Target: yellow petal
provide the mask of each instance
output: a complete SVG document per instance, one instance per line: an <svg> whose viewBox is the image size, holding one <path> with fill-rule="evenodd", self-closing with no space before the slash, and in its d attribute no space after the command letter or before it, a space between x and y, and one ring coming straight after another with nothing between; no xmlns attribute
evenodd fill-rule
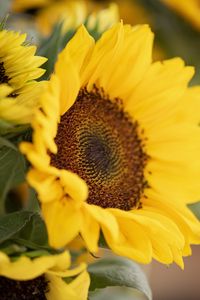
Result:
<svg viewBox="0 0 200 300"><path fill-rule="evenodd" d="M53 175L46 173L44 173L34 169L33 169L29 171L27 178L30 184L36 189L38 193L39 199L42 202L46 202L57 201L63 197L64 193L63 189L57 177Z"/></svg>
<svg viewBox="0 0 200 300"><path fill-rule="evenodd" d="M73 104L78 94L81 84L80 72L86 63L87 58L91 51L94 43L93 39L89 35L84 27L85 26L81 26L75 35L67 45L65 49L59 54L57 63L56 64L55 69L60 81L62 87L60 100L61 106L61 115L65 113Z"/></svg>
<svg viewBox="0 0 200 300"><path fill-rule="evenodd" d="M178 203L176 204L172 202L170 203L169 201L163 202L161 200L154 198L154 200L149 199L145 203L145 205L149 211L153 211L159 213L159 214L163 214L173 220L179 228L179 229L184 237L187 248L188 246L188 242L191 243L197 244L199 243L200 235L200 227L199 222L184 204L180 205L182 204Z"/></svg>
<svg viewBox="0 0 200 300"><path fill-rule="evenodd" d="M48 270L51 268L58 266L63 265L63 269L69 267L70 263L70 257L67 251L62 253L63 254L55 255L43 256L32 260L28 257L22 256L17 260L13 262L12 263L9 259L5 259L5 254L3 258L2 254L1 253L0 260L0 275L3 276L16 280L28 280L33 279L43 274Z"/></svg>
<svg viewBox="0 0 200 300"><path fill-rule="evenodd" d="M186 90L187 85L192 76L194 72L193 68L184 66L184 62L178 58L169 60L162 62L164 63L159 62L153 63L150 67L146 72L142 80L133 91L129 101L126 106L126 109L131 115L135 120L140 120L140 124L144 127L148 134L154 125L154 132L167 120L172 116L176 108L177 111L177 105ZM163 111L165 112L163 116Z"/></svg>
<svg viewBox="0 0 200 300"><path fill-rule="evenodd" d="M81 228L80 227L80 232L85 242L88 249L92 252L97 252L98 248L98 244L100 232L100 226L97 220L90 215L87 211L87 207L86 210L83 205L82 212L83 214Z"/></svg>
<svg viewBox="0 0 200 300"><path fill-rule="evenodd" d="M111 236L113 240L118 240L119 234L119 228L115 217L106 209L104 209L98 206L85 203L85 207L88 213L97 221L98 221L102 230L108 232Z"/></svg>
<svg viewBox="0 0 200 300"><path fill-rule="evenodd" d="M75 276L80 273L84 271L85 269L86 271L86 265L85 263L81 263L78 267L72 269L62 270L64 268L65 264L64 265L63 261L61 266L57 266L53 268L52 269L47 271L46 273L49 274L61 277L71 277Z"/></svg>
<svg viewBox="0 0 200 300"><path fill-rule="evenodd" d="M78 235L82 221L81 218L81 213L79 208L77 209L73 201L69 198L66 197L59 201L54 201L47 203L42 203L42 211L47 228L49 237L49 242L52 247L59 248L64 246L72 240Z"/></svg>
<svg viewBox="0 0 200 300"><path fill-rule="evenodd" d="M76 174L66 170L61 170L60 173L60 180L65 192L73 199L74 199L74 202L79 206L87 199L88 193L88 188L84 180L83 180Z"/></svg>
<svg viewBox="0 0 200 300"><path fill-rule="evenodd" d="M87 84L89 89L95 84L103 88L108 93L111 98L120 97L123 101L129 95L141 79L151 62L152 40L153 36L148 27L146 26L131 27L127 25L123 26L123 23L118 23L109 30L105 32L96 44L89 63L84 72L84 83ZM129 76L127 76L127 70L129 70ZM120 68L116 67L120 64ZM121 64L122 60L124 64Z"/></svg>
<svg viewBox="0 0 200 300"><path fill-rule="evenodd" d="M114 214L118 222L120 233L118 241L114 241L111 236L104 232L105 239L112 250L117 254L125 256L142 263L149 263L152 258L152 248L149 237L146 233L142 226L141 226L134 221L131 215L131 213L118 210L119 209L112 209L113 216Z"/></svg>
<svg viewBox="0 0 200 300"><path fill-rule="evenodd" d="M69 284L69 285L72 289L76 291L77 295L78 295L80 300L87 300L88 298L88 292L90 283L90 279L89 274L85 271L84 271Z"/></svg>
<svg viewBox="0 0 200 300"><path fill-rule="evenodd" d="M46 274L46 278L49 282L49 291L46 295L47 300L64 300L68 299L73 300L79 300L79 298L75 290L72 289L69 285L65 283L63 279L54 275L48 274Z"/></svg>

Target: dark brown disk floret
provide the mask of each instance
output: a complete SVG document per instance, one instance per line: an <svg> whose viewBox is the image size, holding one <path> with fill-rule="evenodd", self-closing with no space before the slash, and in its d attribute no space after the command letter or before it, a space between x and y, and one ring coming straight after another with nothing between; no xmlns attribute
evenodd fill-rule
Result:
<svg viewBox="0 0 200 300"><path fill-rule="evenodd" d="M79 94L73 106L62 116L55 141L58 148L57 154L51 156L51 164L57 168L70 170L78 174L81 178L85 180L89 188L89 196L86 202L106 208L118 208L124 210L129 210L138 206L146 184L144 176L144 170L147 160L147 156L144 151L143 142L140 137L138 123L132 120L128 114L124 112L122 102L118 99L110 100L108 96L101 90L95 88L89 92L85 88L80 90Z"/></svg>
<svg viewBox="0 0 200 300"><path fill-rule="evenodd" d="M9 78L6 74L3 62L0 62L0 83L8 83L9 79Z"/></svg>
<svg viewBox="0 0 200 300"><path fill-rule="evenodd" d="M0 299L3 300L28 300L45 300L47 299L45 295L49 290L48 287L48 280L47 282L44 276L45 275L42 275L32 280L22 281L14 280L1 276L0 277Z"/></svg>

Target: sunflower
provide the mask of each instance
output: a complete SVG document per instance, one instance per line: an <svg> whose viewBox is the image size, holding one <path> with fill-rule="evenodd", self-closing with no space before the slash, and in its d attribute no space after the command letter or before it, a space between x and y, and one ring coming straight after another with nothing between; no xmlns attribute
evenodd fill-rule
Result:
<svg viewBox="0 0 200 300"><path fill-rule="evenodd" d="M37 106L37 99L44 85L44 82L37 82L34 80L38 78L46 71L39 67L46 61L45 57L35 56L36 47L25 44L26 35L11 31L3 30L0 33L0 109L0 118L9 121L20 123L29 123L33 111L32 109Z"/></svg>
<svg viewBox="0 0 200 300"><path fill-rule="evenodd" d="M197 30L200 30L200 5L199 0L189 0L191 1L185 0L181 0L183 1L177 0L160 0L163 2L168 6L174 10L193 25Z"/></svg>
<svg viewBox="0 0 200 300"><path fill-rule="evenodd" d="M14 295L20 299L23 295L23 299L33 299L61 300L65 299L76 300L86 300L90 281L89 276L85 269L85 265L83 264L74 269L68 270L70 263L70 257L67 251L57 255L42 256L32 260L26 256L22 256L14 260L10 259L4 252L0 252L0 286L1 298L2 300L9 299ZM74 280L67 284L62 278L74 276L79 275Z"/></svg>
<svg viewBox="0 0 200 300"><path fill-rule="evenodd" d="M48 36L52 31L54 25L61 20L63 21L63 33L71 29L75 29L83 23L87 21L90 29L92 30L94 29L101 33L119 20L118 6L114 3L110 4L108 8L103 8L102 4L100 5L94 4L93 1L74 1L62 0L58 1L54 0L47 0L27 1L15 0L13 4L13 10L18 12L27 10L32 9L36 9L36 16L35 18L36 24L39 30L43 35Z"/></svg>
<svg viewBox="0 0 200 300"><path fill-rule="evenodd" d="M91 253L97 251L101 231L109 247L117 254L126 256L142 263L149 263L153 257L164 264L175 262L183 267L182 256L191 254L190 243L200 243L200 227L198 221L186 206L187 201L197 201L199 197L199 164L200 130L196 123L185 120L177 122L175 117L182 104L182 98L187 90L187 84L193 74L193 68L184 66L183 61L179 58L153 63L151 58L153 35L147 25L133 27L119 23L104 33L96 44L83 25L60 54L55 67L55 72L40 100L42 109L38 110L33 121L33 143L21 143L21 149L33 166L28 175L28 181L37 191L42 207L42 212L47 226L50 243L53 247L62 247L80 233ZM185 110L192 104L185 103Z"/></svg>
<svg viewBox="0 0 200 300"><path fill-rule="evenodd" d="M0 84L4 83L8 84L16 90L24 86L27 82L38 78L44 74L45 70L41 69L40 67L46 60L46 58L38 56L35 56L36 48L35 46L26 45L25 42L26 38L26 34L21 34L18 32L3 30L0 33L0 43L1 47L0 52Z"/></svg>
<svg viewBox="0 0 200 300"><path fill-rule="evenodd" d="M98 9L100 10L94 12L90 15L90 11L89 7L85 2L81 1L66 1L64 0L59 2L55 1L48 6L44 8L39 11L36 18L36 22L40 31L45 35L49 35L51 32L53 27L59 20L63 20L63 33L71 29L75 29L83 23L87 21L88 27L91 30L95 29L99 32L102 32L106 29L110 27L119 20L118 9L117 5L111 4L108 8L102 9Z"/></svg>
<svg viewBox="0 0 200 300"><path fill-rule="evenodd" d="M86 4L82 1L54 1L47 6L40 10L38 12L36 19L36 23L39 29L42 33L44 35L49 35L52 31L53 26L58 22L61 20L63 21L63 33L72 28L76 28L85 21L87 15L87 11Z"/></svg>

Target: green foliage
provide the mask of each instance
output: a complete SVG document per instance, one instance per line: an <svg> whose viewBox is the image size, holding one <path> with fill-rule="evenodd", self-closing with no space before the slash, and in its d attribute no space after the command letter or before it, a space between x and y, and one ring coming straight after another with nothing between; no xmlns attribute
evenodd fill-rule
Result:
<svg viewBox="0 0 200 300"><path fill-rule="evenodd" d="M9 141L5 139L0 137L0 214L4 213L5 211L5 203L6 197L11 188L12 188L25 181L26 165L25 159L24 158L22 154L20 153L15 145Z"/></svg>
<svg viewBox="0 0 200 300"><path fill-rule="evenodd" d="M200 200L199 202L192 204L188 205L188 206L200 221Z"/></svg>
<svg viewBox="0 0 200 300"><path fill-rule="evenodd" d="M116 286L114 287L107 287L103 289L98 289L92 292L89 292L89 300L103 300L107 299L114 300L147 300L148 298L143 294L137 290L133 288L130 288L122 286Z"/></svg>
<svg viewBox="0 0 200 300"><path fill-rule="evenodd" d="M3 136L5 138L12 138L19 135L24 133L25 132L29 129L30 129L30 125L27 124L23 125L18 125L10 123L7 121L0 119L0 136Z"/></svg>
<svg viewBox="0 0 200 300"><path fill-rule="evenodd" d="M132 261L128 259L115 256L111 257L100 259L96 262L88 266L88 270L90 274L91 278L90 290L92 299L102 299L103 295L107 295L110 291L104 289L110 287L125 287L129 288L127 291L127 299L130 299L130 295L138 291L144 295L148 300L152 300L151 292L146 278L139 266ZM121 297L117 299L125 300L126 298ZM135 299L143 299L141 298L132 298ZM110 299L116 299L114 297ZM123 293L120 294L123 295Z"/></svg>
<svg viewBox="0 0 200 300"><path fill-rule="evenodd" d="M43 40L40 46L38 51L38 55L44 56L48 58L47 62L43 65L43 68L47 70L46 71L42 79L48 79L52 73L54 69L55 63L57 59L58 53L62 50L73 35L75 31L75 30L69 31L65 34L66 35L62 34L62 28L63 24L61 23L57 23L54 27L52 34L46 39Z"/></svg>
<svg viewBox="0 0 200 300"><path fill-rule="evenodd" d="M22 212L17 212L5 215L0 218L0 244L10 239L16 235L26 226L26 224L30 222L31 218L31 216L35 213L26 211L20 211Z"/></svg>
<svg viewBox="0 0 200 300"><path fill-rule="evenodd" d="M48 244L48 237L46 227L40 215L37 213L29 211L21 211L5 215L0 218L0 249L10 254L11 255L22 251L26 254L31 257L38 256L38 253L43 253L45 254L52 251Z"/></svg>
<svg viewBox="0 0 200 300"><path fill-rule="evenodd" d="M31 212L31 213L30 219L25 223L21 230L16 233L12 238L12 240L31 249L48 248L48 237L46 228L44 222L39 214ZM29 211L21 211L20 214L29 213L30 213Z"/></svg>
<svg viewBox="0 0 200 300"><path fill-rule="evenodd" d="M29 187L29 197L27 203L27 207L26 205L27 210L28 210L32 211L37 212L39 213L40 211L40 207L36 192L35 191L35 190Z"/></svg>
<svg viewBox="0 0 200 300"><path fill-rule="evenodd" d="M43 67L46 71L42 78L43 79L49 79L49 77L53 71L54 69L54 65L57 58L57 56L60 50L61 41L62 37L61 33L62 27L62 23L58 23L60 24L56 24L52 33L47 39L45 39L42 41L38 50L38 55L44 56L48 58L47 62L43 65Z"/></svg>

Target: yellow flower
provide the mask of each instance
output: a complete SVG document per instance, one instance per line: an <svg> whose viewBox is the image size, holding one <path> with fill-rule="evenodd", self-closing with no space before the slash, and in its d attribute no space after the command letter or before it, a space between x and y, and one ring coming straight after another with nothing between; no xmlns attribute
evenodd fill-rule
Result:
<svg viewBox="0 0 200 300"><path fill-rule="evenodd" d="M0 53L0 72L1 76L0 83L7 83L16 90L20 88L25 85L28 81L36 79L43 75L45 71L39 67L46 61L46 58L38 56L35 56L36 48L35 46L29 46L24 44L26 39L26 34L21 34L18 32L3 30L0 33L0 46L1 44Z"/></svg>
<svg viewBox="0 0 200 300"><path fill-rule="evenodd" d="M40 10L39 10L38 14L36 18L36 22L40 31L45 35L49 35L51 32L54 25L58 22L62 20L63 22L63 32L65 32L69 29L76 28L85 21L87 15L87 11L85 3L81 1L59 1L61 2L54 1L48 6Z"/></svg>
<svg viewBox="0 0 200 300"><path fill-rule="evenodd" d="M96 29L101 33L119 20L118 6L114 3L110 4L108 8L103 9L101 5L97 10L93 8L90 16L91 9L90 8L91 2L87 3L84 1L72 1L64 0L58 1L52 0L54 1L47 0L27 1L15 0L12 8L16 11L23 11L27 9L33 8L37 9L36 19L36 23L41 33L45 35L49 35L51 33L52 29L56 22L63 21L63 33L71 29L75 29L87 20L90 29Z"/></svg>
<svg viewBox="0 0 200 300"><path fill-rule="evenodd" d="M88 273L85 270L85 265L83 264L76 268L69 270L70 262L70 255L66 252L56 255L52 255L39 257L32 260L26 256L22 256L13 261L4 253L0 251L0 277L1 295L2 299L11 299L14 293L19 300L23 294L23 299L29 299L28 296L30 297L34 295L37 299L43 299L45 296L47 300L63 300L67 299L74 300L86 300L90 281ZM74 276L78 275L74 280L67 284L62 278Z"/></svg>
<svg viewBox="0 0 200 300"><path fill-rule="evenodd" d="M102 32L110 27L119 20L117 5L113 4L110 5L109 8L100 10L98 12L94 12L88 16L88 12L86 3L82 1L64 1L66 0L58 2L56 1L50 5L39 11L36 20L38 26L41 32L45 35L50 34L55 23L61 20L63 21L63 33L71 29L75 29L87 20L90 29L96 28L96 24L98 32Z"/></svg>
<svg viewBox="0 0 200 300"><path fill-rule="evenodd" d="M162 0L166 5L173 9L187 20L198 30L200 30L200 9L199 0L176 0Z"/></svg>
<svg viewBox="0 0 200 300"><path fill-rule="evenodd" d="M164 264L175 262L183 267L182 256L191 254L190 243L200 243L200 224L186 206L187 201L197 201L199 197L199 164L200 130L198 126L186 120L176 123L175 116L182 104L182 98L187 90L187 84L193 74L193 68L184 66L183 61L179 58L153 63L151 58L153 35L147 25L133 27L119 23L103 34L96 44L93 39L82 26L60 54L52 77L45 92L41 97L41 108L36 114L33 123L33 143L23 143L20 150L26 154L33 167L28 174L28 181L36 190L42 205L42 212L47 226L50 243L53 247L61 247L69 242L80 233L88 249L92 252L97 252L100 229L109 247L115 252L143 263L149 263L153 257ZM185 105L185 110L192 104L188 101Z"/></svg>
<svg viewBox="0 0 200 300"><path fill-rule="evenodd" d="M35 56L36 48L35 46L30 46L23 44L25 43L26 35L11 31L3 30L0 33L0 105L0 119L5 119L3 120L19 123L29 123L31 116L33 113L33 108L37 106L37 99L44 85L44 82L37 82L33 80L40 77L45 71L39 67L46 61L45 57Z"/></svg>

